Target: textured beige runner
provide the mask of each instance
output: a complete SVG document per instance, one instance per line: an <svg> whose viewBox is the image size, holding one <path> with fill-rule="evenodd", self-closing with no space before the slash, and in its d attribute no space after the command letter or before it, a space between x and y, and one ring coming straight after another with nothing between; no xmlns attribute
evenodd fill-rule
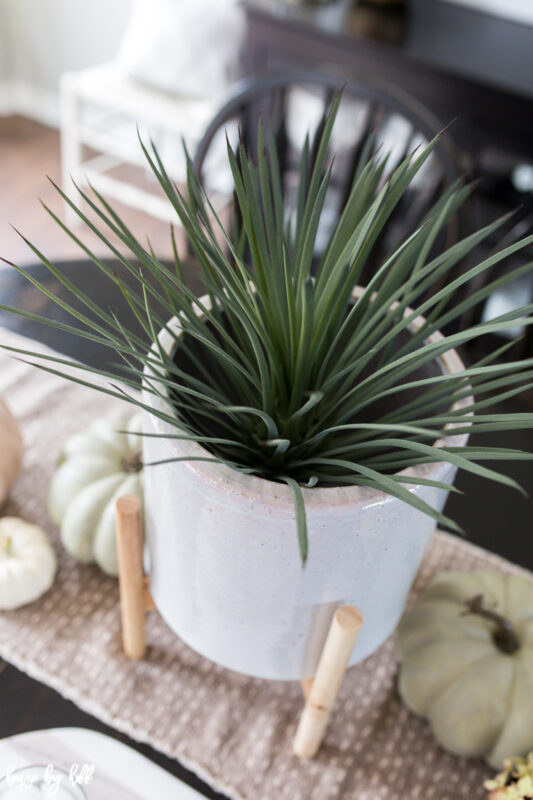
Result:
<svg viewBox="0 0 533 800"><path fill-rule="evenodd" d="M156 612L148 617L148 656L143 662L129 662L121 654L117 584L94 567L77 565L63 550L45 508L45 494L56 456L65 437L97 416L115 410L118 404L108 398L22 364L0 351L0 392L21 422L26 448L23 473L3 513L21 516L44 527L53 539L59 559L58 577L52 590L37 602L17 611L0 613L0 655L112 726L176 758L217 788L236 800L479 800L485 796L480 785L490 772L481 761L468 762L447 754L434 743L428 726L401 706L395 687L396 666L392 639L371 657L348 672L324 745L314 762L301 762L291 754L291 741L303 702L299 685L250 679L223 669L195 654L171 632ZM505 571L522 571L502 560L446 534L437 533L433 539L417 581L413 597L435 572L451 567L467 570L486 566ZM0 343L18 346L37 346L0 329Z"/></svg>

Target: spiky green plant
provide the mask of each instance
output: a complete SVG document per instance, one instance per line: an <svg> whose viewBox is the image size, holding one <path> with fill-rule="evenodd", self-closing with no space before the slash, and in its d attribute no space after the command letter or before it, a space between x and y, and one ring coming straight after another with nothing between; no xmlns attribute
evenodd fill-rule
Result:
<svg viewBox="0 0 533 800"><path fill-rule="evenodd" d="M292 490L302 559L308 555L303 486L363 485L389 493L457 530L457 526L410 491L409 484L417 483L450 489L449 485L397 473L413 465L444 460L472 473L516 487L514 480L483 465L485 461L531 458L529 454L513 449L479 447L474 442L476 433L532 427L533 414L485 413L492 403L512 397L533 384L533 359L498 364L503 348L457 374L414 375L447 351L483 335L533 322L533 304L429 343L427 339L504 284L531 270L529 262L455 301L457 291L533 241L532 235L450 278L453 269L504 221L498 220L437 255L432 254L437 237L471 191L459 183L446 190L419 227L385 259L355 303L352 296L374 246L400 199L435 147L437 139L405 159L385 181L386 157L366 156L356 174L345 209L313 274L312 269L317 231L331 174L328 146L340 98L335 99L313 158L308 140L301 155L297 208L291 219L286 216L274 138L259 126L257 165L252 162L241 143L236 154L227 146L241 223L239 235L229 239L189 165L187 198L171 181L155 148L141 144L149 165L173 207L199 263L209 302L199 301L187 284L174 244L174 268L169 268L136 238L97 191L79 193L110 233L106 235L59 189L61 196L129 272L136 288L128 287L47 207L47 211L111 282L117 282L144 333L129 331L122 321L87 297L29 242L32 251L98 322L54 296L32 276L20 270L30 282L72 315L75 324L60 324L17 309L8 310L104 345L121 356L116 368L106 371L79 365L74 380L149 410L171 425L176 439L194 439L207 449L205 458L269 480L287 483ZM447 435L469 431L474 437L468 447L433 447L447 425ZM146 390L164 402L163 410L155 411L134 392L147 369ZM169 355L158 344L157 333L162 327L175 339L175 352ZM62 375L72 361L51 356L46 371ZM124 257L108 238L111 233L126 246L132 257ZM180 317L183 333L179 338L167 322L172 316ZM395 396L393 409L377 411L376 401ZM452 404L473 394L471 406L452 409ZM414 333L410 324L421 314L427 321Z"/></svg>

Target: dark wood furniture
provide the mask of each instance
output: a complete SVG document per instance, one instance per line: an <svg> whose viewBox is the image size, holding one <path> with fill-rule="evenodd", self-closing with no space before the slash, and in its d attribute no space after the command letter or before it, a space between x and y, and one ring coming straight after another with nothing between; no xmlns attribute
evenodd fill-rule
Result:
<svg viewBox="0 0 533 800"><path fill-rule="evenodd" d="M255 154L257 147L257 129L260 116L264 125L273 131L276 140L282 175L290 166L290 125L290 115L302 110L302 100L295 110L292 100L293 92L303 94L303 109L306 95L310 103L310 119L300 119L301 130L309 133L312 140L316 130L321 131L330 106L336 95L342 90L342 99L334 131L338 125L343 128L342 149L348 150L349 164L342 177L344 193L349 191L362 151L372 134L371 154L380 146L380 134L393 120L404 123L399 136L403 149L393 155L395 163L401 160L422 140L430 141L442 130L442 123L427 108L402 90L393 86L385 88L371 80L355 80L313 70L283 73L279 75L260 78L247 78L237 84L231 96L211 121L197 146L194 157L194 169L201 179L206 157L217 134L225 130L229 122L238 121L241 137L248 150ZM457 153L450 135L444 132L435 148L435 156L441 175L451 184L458 176Z"/></svg>
<svg viewBox="0 0 533 800"><path fill-rule="evenodd" d="M67 334L50 326L0 310L0 345L2 327L38 341L43 344L85 364L103 369L112 369L118 358L111 348ZM86 295L103 308L115 311L125 326L141 338L145 338L145 334L128 305L118 285L112 282L89 260L54 262L61 273L67 277ZM4 305L67 324L77 324L70 314L41 293L15 270L1 269L0 274L0 305ZM90 320L99 321L94 313L85 307L40 263L24 268L58 298L70 304L78 311L82 311ZM198 294L203 294L202 284L198 274L197 263L191 260L183 259L184 275L191 289ZM120 262L114 259L102 259L125 285L138 290L138 285ZM166 310L155 304L154 312L167 316Z"/></svg>
<svg viewBox="0 0 533 800"><path fill-rule="evenodd" d="M358 24L359 9L348 5L346 13L327 25L324 8L314 10L285 5L281 0L248 0L245 4L248 28L244 58L244 71L258 75L297 69L328 69L345 77L370 78L397 85L418 99L446 123L455 120L452 129L454 139L469 152L476 154L484 147L498 147L527 159L533 159L533 27L439 0L409 0L405 17L398 17L399 11L382 10L384 32L390 29L391 13L397 26L397 41L381 41L364 34Z"/></svg>
<svg viewBox="0 0 533 800"><path fill-rule="evenodd" d="M311 171L318 150L320 138L333 100L342 91L338 112L333 128L330 147L331 173L315 246L315 257L317 261L324 251L334 226L342 215L356 176L368 158L376 154L390 154L383 177L385 181L407 156L437 136L444 126L423 105L401 90L391 87L385 89L369 81L345 80L335 75L310 71L244 79L211 121L197 147L193 163L195 172L202 182L205 171L209 179L210 156L218 148L225 134L236 151L239 139L255 161L257 155L258 119L262 120L265 130L275 138L286 216L297 216L299 170L305 138L309 134ZM383 228L360 281L364 284L394 248L421 225L444 190L458 179L460 173L459 154L449 133L442 133L426 163L418 181L414 181L402 197ZM435 245L435 252L450 246L469 231L468 208L464 208L452 218Z"/></svg>

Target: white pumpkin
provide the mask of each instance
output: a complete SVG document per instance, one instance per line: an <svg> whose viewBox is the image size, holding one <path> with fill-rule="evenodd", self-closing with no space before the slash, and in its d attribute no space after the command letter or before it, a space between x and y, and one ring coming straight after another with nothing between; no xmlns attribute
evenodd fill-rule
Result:
<svg viewBox="0 0 533 800"><path fill-rule="evenodd" d="M468 757L484 756L492 766L501 767L504 758L523 755L533 747L533 582L517 575L508 576L488 571L465 573L443 572L430 583L418 605L404 616L398 630L399 655L401 662L399 689L402 699L410 709L428 719L439 743L451 752Z"/></svg>
<svg viewBox="0 0 533 800"><path fill-rule="evenodd" d="M52 479L48 496L48 509L53 520L59 525L63 544L74 557L83 562L96 562L107 574L116 575L118 571L115 535L115 502L123 494L134 494L142 498L142 438L140 434L143 420L139 414L130 419L104 418L94 420L86 432L75 434L66 441L59 459L59 465Z"/></svg>
<svg viewBox="0 0 533 800"><path fill-rule="evenodd" d="M13 517L0 518L0 610L11 610L34 601L52 586L56 572L57 562L54 551L45 534L40 528L21 519Z"/></svg>
<svg viewBox="0 0 533 800"><path fill-rule="evenodd" d="M12 486L20 471L22 461L23 447L22 437L17 423L4 401L0 398L0 506L4 502Z"/></svg>

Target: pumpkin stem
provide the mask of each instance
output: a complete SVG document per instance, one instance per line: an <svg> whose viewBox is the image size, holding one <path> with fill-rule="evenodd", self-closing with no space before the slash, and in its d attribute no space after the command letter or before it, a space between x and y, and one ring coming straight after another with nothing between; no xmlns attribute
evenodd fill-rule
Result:
<svg viewBox="0 0 533 800"><path fill-rule="evenodd" d="M483 606L484 596L480 594L465 602L466 608L462 615L474 614L485 618L495 623L496 627L493 633L493 642L504 653L510 655L514 654L521 646L520 640L513 626L509 620L492 609L487 608Z"/></svg>
<svg viewBox="0 0 533 800"><path fill-rule="evenodd" d="M7 556L11 555L12 543L12 538L8 536L0 538L0 553Z"/></svg>
<svg viewBox="0 0 533 800"><path fill-rule="evenodd" d="M124 472L129 473L135 473L139 472L143 469L142 456L141 450L136 452L124 458L121 465Z"/></svg>

